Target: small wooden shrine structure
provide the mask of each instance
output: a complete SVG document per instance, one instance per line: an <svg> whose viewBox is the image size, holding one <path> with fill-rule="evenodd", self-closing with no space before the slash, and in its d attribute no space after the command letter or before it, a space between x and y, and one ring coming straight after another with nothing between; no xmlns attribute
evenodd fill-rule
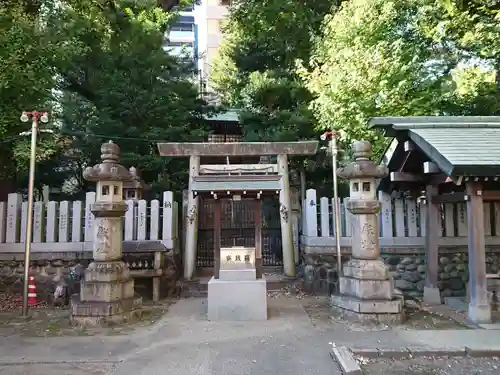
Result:
<svg viewBox="0 0 500 375"><path fill-rule="evenodd" d="M370 124L372 128L383 130L385 136L394 138L384 156L384 161L390 172L389 176L381 180L379 188L387 192L402 191L427 201L425 223L427 261L426 282L424 292L424 301L430 303L441 303L439 287L439 255L441 219L441 203L452 203L465 202L467 207L469 276L469 301L468 318L477 323L488 323L491 319L491 305L488 297L486 265L486 247L494 245L485 234L483 201L500 201L500 117L481 117L463 116L459 117L437 116L435 117L384 117L371 119Z"/></svg>

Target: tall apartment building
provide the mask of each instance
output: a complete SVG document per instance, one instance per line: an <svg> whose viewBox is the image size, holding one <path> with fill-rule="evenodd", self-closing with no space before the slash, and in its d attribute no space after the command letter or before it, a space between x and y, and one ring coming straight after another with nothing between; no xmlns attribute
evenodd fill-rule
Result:
<svg viewBox="0 0 500 375"><path fill-rule="evenodd" d="M198 57L197 26L195 21L194 12L194 2L192 5L183 8L180 12L175 24L172 25L165 35L165 42L163 48L174 54L179 55L183 52L188 53L194 59Z"/></svg>
<svg viewBox="0 0 500 375"><path fill-rule="evenodd" d="M200 4L195 6L195 18L198 29L198 66L201 76L201 80L207 82L207 90L210 91L209 79L211 68L211 61L216 54L218 48L222 41L223 31L222 31L224 23L228 15L229 9L231 5L231 0L201 0Z"/></svg>

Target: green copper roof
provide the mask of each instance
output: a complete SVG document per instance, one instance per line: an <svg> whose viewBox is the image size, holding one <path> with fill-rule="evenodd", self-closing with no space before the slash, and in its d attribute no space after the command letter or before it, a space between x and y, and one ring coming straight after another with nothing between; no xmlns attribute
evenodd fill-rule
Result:
<svg viewBox="0 0 500 375"><path fill-rule="evenodd" d="M401 138L405 136L410 139L447 175L469 175L486 176L500 174L500 116L466 116L460 117L438 116L436 117L399 117L373 118L370 122L371 127L384 130L386 135Z"/></svg>
<svg viewBox="0 0 500 375"><path fill-rule="evenodd" d="M229 110L225 112L217 114L217 115L211 117L207 116L204 118L208 121L221 122L234 122L238 123L239 121L239 110L232 109L234 110Z"/></svg>

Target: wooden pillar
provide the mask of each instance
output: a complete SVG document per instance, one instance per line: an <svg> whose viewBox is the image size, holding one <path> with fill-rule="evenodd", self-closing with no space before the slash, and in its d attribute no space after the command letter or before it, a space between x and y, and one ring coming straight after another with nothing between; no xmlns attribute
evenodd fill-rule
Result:
<svg viewBox="0 0 500 375"><path fill-rule="evenodd" d="M188 203L185 227L186 228L185 233L186 237L184 243L185 243L184 256L184 277L189 280L193 277L196 264L198 220L199 202L199 197L194 197L192 189L193 177L199 175L200 160L200 156L191 156L190 158Z"/></svg>
<svg viewBox="0 0 500 375"><path fill-rule="evenodd" d="M288 167L288 157L285 153L278 155L278 171L281 176L281 189L279 193L281 230L282 242L283 261L284 275L292 277L296 275L296 270L294 256L293 239L291 217L290 191Z"/></svg>
<svg viewBox="0 0 500 375"><path fill-rule="evenodd" d="M491 306L487 296L486 266L485 245L484 214L482 194L482 184L475 182L466 182L467 204L468 232L469 277L469 293L470 299L468 313L468 318L475 323L487 323L491 322Z"/></svg>
<svg viewBox="0 0 500 375"><path fill-rule="evenodd" d="M441 300L440 291L438 286L439 264L439 247L440 213L439 204L433 203L432 198L438 195L438 190L437 186L427 185L426 190L427 209L426 216L425 241L426 253L426 263L427 267L426 272L426 276L424 288L424 304L435 305L441 304Z"/></svg>
<svg viewBox="0 0 500 375"><path fill-rule="evenodd" d="M214 202L214 258L215 262L214 267L215 267L214 271L215 279L219 279L219 274L221 263L221 199L215 199Z"/></svg>
<svg viewBox="0 0 500 375"><path fill-rule="evenodd" d="M262 279L262 230L261 207L261 199L256 199L254 203L255 227L255 255L256 279Z"/></svg>

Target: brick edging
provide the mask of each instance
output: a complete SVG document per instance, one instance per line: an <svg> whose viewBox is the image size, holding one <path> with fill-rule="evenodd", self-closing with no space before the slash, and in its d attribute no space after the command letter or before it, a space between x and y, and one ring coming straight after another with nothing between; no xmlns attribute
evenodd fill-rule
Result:
<svg viewBox="0 0 500 375"><path fill-rule="evenodd" d="M361 369L354 356L359 356L370 359L408 359L422 357L463 357L467 356L472 357L500 357L500 349L493 349L486 347L472 348L465 346L466 347L446 348L403 347L399 349L395 348L389 349L378 348L344 347L333 347L330 352L331 357L340 367L343 374L348 375L362 375Z"/></svg>

